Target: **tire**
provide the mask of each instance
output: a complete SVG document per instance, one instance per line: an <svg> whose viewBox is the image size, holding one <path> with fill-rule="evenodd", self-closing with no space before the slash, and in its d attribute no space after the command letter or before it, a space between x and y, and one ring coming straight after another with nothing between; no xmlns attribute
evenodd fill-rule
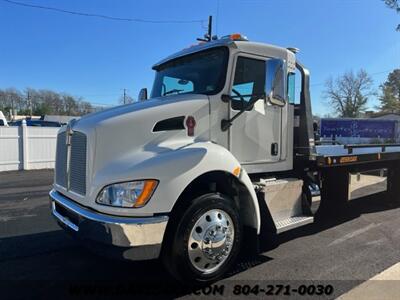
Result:
<svg viewBox="0 0 400 300"><path fill-rule="evenodd" d="M226 196L218 193L210 193L198 197L194 199L183 213L175 215L176 222L168 230L169 236L166 241L166 244L163 250L162 257L164 265L171 275L181 282L192 285L198 285L210 283L222 277L225 273L231 269L235 262L240 250L242 237L242 226L237 208L233 200Z"/></svg>

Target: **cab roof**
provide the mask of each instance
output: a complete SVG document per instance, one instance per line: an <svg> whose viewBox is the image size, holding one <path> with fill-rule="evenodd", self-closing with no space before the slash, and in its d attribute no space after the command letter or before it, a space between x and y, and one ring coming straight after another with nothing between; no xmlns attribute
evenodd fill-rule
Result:
<svg viewBox="0 0 400 300"><path fill-rule="evenodd" d="M263 43L254 42L239 40L241 41L233 40L226 38L221 38L221 39L200 43L196 45L191 46L173 54L153 65L152 69L157 70L159 66L160 66L167 62L186 55L195 53L200 51L217 47L224 46L231 48L236 49L241 52L249 53L258 55L275 57L280 58L287 60L294 60L294 56L295 56L293 52L285 48Z"/></svg>

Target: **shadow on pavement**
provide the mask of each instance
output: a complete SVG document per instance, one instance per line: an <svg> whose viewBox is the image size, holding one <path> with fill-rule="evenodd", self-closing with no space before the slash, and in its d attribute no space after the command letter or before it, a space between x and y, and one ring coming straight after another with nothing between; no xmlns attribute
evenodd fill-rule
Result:
<svg viewBox="0 0 400 300"><path fill-rule="evenodd" d="M56 294L65 296L94 295L108 295L130 296L135 295L148 296L161 295L165 298L174 298L193 293L194 289L187 288L176 282L163 267L160 261L156 260L135 262L115 260L96 255L74 240L61 230L0 239L0 289L8 295L7 299L42 296L48 294ZM228 278L271 259L262 255L251 257L241 257L236 266L227 276Z"/></svg>
<svg viewBox="0 0 400 300"><path fill-rule="evenodd" d="M366 197L357 199L350 201L339 211L335 211L334 213L326 212L317 216L314 223L283 233L278 237L278 245L290 241L292 239L315 234L355 219L365 214L373 213L395 209L400 207L400 199L390 199L388 194L384 193L379 194L373 195Z"/></svg>

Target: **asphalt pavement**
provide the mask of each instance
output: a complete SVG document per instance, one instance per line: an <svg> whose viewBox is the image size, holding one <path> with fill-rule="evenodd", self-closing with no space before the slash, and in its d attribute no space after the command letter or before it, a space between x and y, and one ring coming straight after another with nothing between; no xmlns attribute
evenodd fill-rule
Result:
<svg viewBox="0 0 400 300"><path fill-rule="evenodd" d="M224 279L209 288L198 291L183 288L172 280L157 260L138 262L117 261L98 256L80 245L61 230L51 216L48 195L53 178L53 172L49 170L6 172L0 173L0 293L2 299L23 298L34 295L44 299L52 299L44 296L51 292L61 296L106 298L120 296L132 299L138 291L130 287L146 287L140 291L146 295L146 291L154 292L160 287L169 287L161 292L167 298L184 297L206 298L223 296L237 299L243 294L249 297L263 297L291 299L301 297L296 290L301 286L332 286L333 292L322 296L329 299L339 296L400 261L400 210L399 199L389 199L384 193L351 201L341 215L282 234L279 238L280 246L254 257L242 257L234 270ZM266 291L271 288L276 292L280 285L290 286L292 292L288 295L271 296ZM247 294L246 285L254 289ZM256 295L256 288L263 288ZM217 295L207 295L210 291Z"/></svg>

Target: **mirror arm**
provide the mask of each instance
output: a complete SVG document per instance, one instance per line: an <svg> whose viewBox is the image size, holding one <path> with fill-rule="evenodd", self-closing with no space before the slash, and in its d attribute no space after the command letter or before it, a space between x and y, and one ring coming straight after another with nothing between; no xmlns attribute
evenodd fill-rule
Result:
<svg viewBox="0 0 400 300"><path fill-rule="evenodd" d="M265 94L262 95L263 98L259 98L255 97L253 100L249 101L247 105L241 110L232 117L233 118L227 119L222 119L221 122L221 130L224 131L228 130L231 125L232 125L233 121L239 117L240 115L246 111L258 101L261 99L265 99ZM225 96L228 96L231 101L232 97L228 95ZM260 96L258 95L252 95L254 96Z"/></svg>

